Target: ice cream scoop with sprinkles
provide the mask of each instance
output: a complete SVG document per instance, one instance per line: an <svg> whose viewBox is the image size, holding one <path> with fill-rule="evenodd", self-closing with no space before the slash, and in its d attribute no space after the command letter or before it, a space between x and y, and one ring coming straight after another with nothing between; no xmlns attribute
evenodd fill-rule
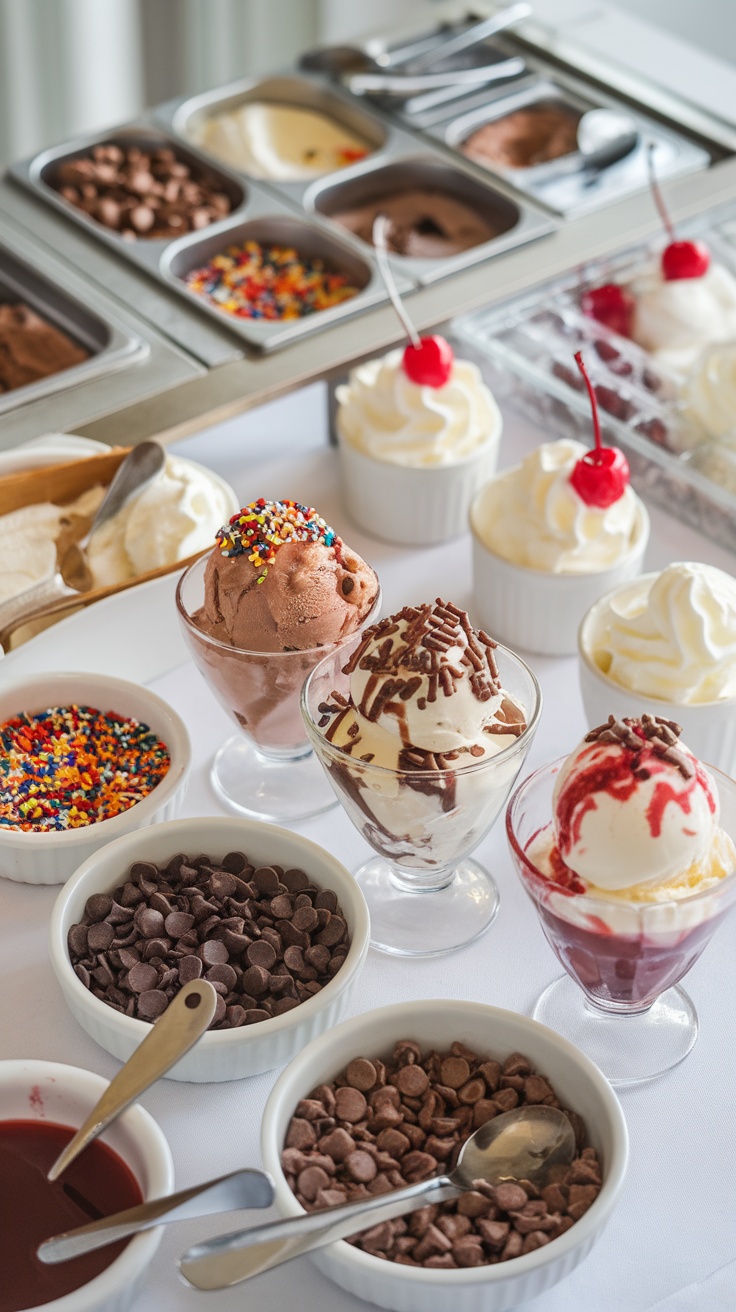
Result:
<svg viewBox="0 0 736 1312"><path fill-rule="evenodd" d="M241 509L216 535L222 556L228 557L246 556L260 572L259 583L265 579L268 566L273 560L280 547L291 541L319 542L328 547L339 547L340 540L335 532L315 509L290 500L270 501L260 498Z"/></svg>
<svg viewBox="0 0 736 1312"><path fill-rule="evenodd" d="M80 828L122 814L148 795L164 777L171 764L168 748L147 725L114 712L74 704L66 707L53 707L34 714L24 712L0 725L0 827L35 832L56 831Z"/></svg>

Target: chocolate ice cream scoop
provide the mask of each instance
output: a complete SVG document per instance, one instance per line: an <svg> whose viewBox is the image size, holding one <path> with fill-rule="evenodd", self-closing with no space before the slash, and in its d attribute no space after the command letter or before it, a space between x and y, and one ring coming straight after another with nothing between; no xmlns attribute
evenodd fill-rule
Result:
<svg viewBox="0 0 736 1312"><path fill-rule="evenodd" d="M33 383L81 363L88 358L88 353L63 332L39 316L26 303L0 304L0 393Z"/></svg>
<svg viewBox="0 0 736 1312"><path fill-rule="evenodd" d="M218 547L213 551L205 571L205 602L193 618L195 625L212 638L242 650L261 652L303 651L338 642L357 630L370 612L377 596L377 577L363 559L349 549L315 510L292 501L259 501L249 504L218 535Z"/></svg>
<svg viewBox="0 0 736 1312"><path fill-rule="evenodd" d="M365 204L330 214L331 219L357 235L366 242L372 243L373 225L378 214L385 213L388 218L387 242L389 249L395 253L416 258L446 258L490 240L502 230L502 225L495 226L480 212L449 194L438 190L409 189L394 194L380 196Z"/></svg>
<svg viewBox="0 0 736 1312"><path fill-rule="evenodd" d="M462 153L482 165L513 169L530 167L562 157L578 149L577 130L580 114L572 110L549 103L542 103L520 109L481 126L463 141L460 147Z"/></svg>

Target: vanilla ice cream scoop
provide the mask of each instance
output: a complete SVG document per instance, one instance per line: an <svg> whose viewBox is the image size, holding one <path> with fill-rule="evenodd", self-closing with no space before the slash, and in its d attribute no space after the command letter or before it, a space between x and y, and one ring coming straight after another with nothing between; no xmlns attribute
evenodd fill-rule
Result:
<svg viewBox="0 0 736 1312"><path fill-rule="evenodd" d="M644 714L641 719L609 717L608 723L592 730L561 767L553 793L553 829L561 861L589 885L607 892L671 879L703 864L713 843L719 812L716 782L688 748L679 741L679 727L670 721Z"/></svg>
<svg viewBox="0 0 736 1312"><path fill-rule="evenodd" d="M445 768L454 762L458 767L500 752L527 728L524 708L502 688L494 655L495 644L485 633L472 629L467 614L455 605L438 600L435 604L409 607L369 628L349 664L351 702L325 732L339 747L371 754L375 763L392 769L432 765Z"/></svg>
<svg viewBox="0 0 736 1312"><path fill-rule="evenodd" d="M736 697L736 578L715 567L695 562L677 562L665 568L660 574L646 576L615 593L595 609L595 620L587 626L586 645L590 656L598 668L614 682L635 693L680 705L693 705Z"/></svg>
<svg viewBox="0 0 736 1312"><path fill-rule="evenodd" d="M562 439L554 442L543 443L528 455L521 464L503 472L493 479L474 511L473 526L481 541L498 555L514 564L554 574L576 574L595 573L610 568L631 552L639 530L639 500L629 485L617 500L605 507L586 504L571 482L573 471L588 449L583 444L570 439Z"/></svg>
<svg viewBox="0 0 736 1312"><path fill-rule="evenodd" d="M338 403L337 426L340 439L375 459L393 464L423 468L453 464L473 454L482 446L498 443L502 425L501 414L477 367L471 362L453 359L449 380L441 387L418 384L411 379L402 365L404 352L400 349L363 364L351 371L348 382L336 389Z"/></svg>
<svg viewBox="0 0 736 1312"><path fill-rule="evenodd" d="M210 546L220 524L232 513L233 507L224 485L201 466L184 459L168 456L162 473L114 517L104 523L91 539L86 552L94 587L112 586L156 569L169 567L180 560L185 560Z"/></svg>
<svg viewBox="0 0 736 1312"><path fill-rule="evenodd" d="M722 438L736 432L736 326L733 340L715 344L704 351L693 364L684 387L683 402L686 413L705 437Z"/></svg>

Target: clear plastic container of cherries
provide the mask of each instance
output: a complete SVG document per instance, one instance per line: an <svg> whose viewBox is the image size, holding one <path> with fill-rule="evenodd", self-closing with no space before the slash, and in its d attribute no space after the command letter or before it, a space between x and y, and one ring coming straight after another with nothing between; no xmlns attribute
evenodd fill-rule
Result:
<svg viewBox="0 0 736 1312"><path fill-rule="evenodd" d="M731 203L678 228L676 242L664 235L582 266L500 306L455 320L451 330L462 354L476 359L493 391L535 418L549 433L574 437L591 445L590 408L584 381L574 361L575 352L582 352L599 405L604 441L625 450L637 490L730 548L736 550L736 412L733 435L708 436L692 417L686 402L689 371L673 353L654 353L632 339L633 291L652 270L660 269L675 245L674 273L682 266L689 281L701 267L722 267L736 281L736 203ZM732 342L736 380L736 330Z"/></svg>

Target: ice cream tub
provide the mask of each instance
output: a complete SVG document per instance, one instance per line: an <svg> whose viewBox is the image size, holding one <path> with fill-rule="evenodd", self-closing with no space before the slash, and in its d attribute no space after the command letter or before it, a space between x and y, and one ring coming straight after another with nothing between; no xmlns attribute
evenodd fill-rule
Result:
<svg viewBox="0 0 736 1312"><path fill-rule="evenodd" d="M383 149L391 133L390 127L318 78L283 75L260 80L246 79L195 96L181 97L161 106L155 114L176 136L237 173L284 189L298 199L305 184L322 174L330 173Z"/></svg>
<svg viewBox="0 0 736 1312"><path fill-rule="evenodd" d="M456 151L482 173L504 178L525 194L559 214L571 217L595 209L647 186L647 143L654 145L657 175L660 179L677 176L707 167L710 160L707 150L601 91L591 96L588 88L560 73L553 78L541 77L507 95L468 110L428 129L431 135ZM578 122L587 111L600 108L614 109L631 119L640 134L631 152L615 164L595 172L584 172L576 138Z"/></svg>
<svg viewBox="0 0 736 1312"><path fill-rule="evenodd" d="M368 160L342 173L312 184L302 199L306 212L322 215L334 230L351 233L362 248L373 247L370 238L374 217L381 211L389 217L389 252L394 267L417 283L426 284L542 235L553 226L550 220L505 189L503 184L492 186L474 176L472 172L432 152L417 154L412 140L410 153ZM392 228L397 236L392 245Z"/></svg>
<svg viewBox="0 0 736 1312"><path fill-rule="evenodd" d="M244 221L228 221L212 226L204 234L185 238L167 247L160 259L160 272L163 279L204 312L257 348L268 350L286 344L386 300L387 296L375 264L358 252L352 244L329 231L326 224L310 223L298 218L280 202L264 199L258 205L258 215ZM298 317L241 317L222 308L207 295L191 289L186 283L190 276L233 248L241 248L250 241L265 247L294 248L298 261L321 261L326 271L340 275L354 292L339 303Z"/></svg>
<svg viewBox="0 0 736 1312"><path fill-rule="evenodd" d="M95 379L106 373L126 366L145 356L148 347L112 318L104 318L48 281L19 255L10 232L0 220L0 333L7 334L4 374L0 370L0 416L17 407ZM18 334L25 339L18 368L14 371L14 350L19 347ZM29 369L27 355L35 346L42 358Z"/></svg>
<svg viewBox="0 0 736 1312"><path fill-rule="evenodd" d="M79 459L13 472L0 477L0 517L34 506L50 503L62 507L75 502L97 487L106 488L130 449L121 447ZM119 561L119 543L103 541L94 563L95 586L76 597L69 598L42 623L40 614L9 631L8 648L20 646L48 624L64 618L80 606L85 607L105 597L116 595L128 588L180 570L193 562L210 543L178 560L151 568L133 576L115 580L115 569ZM239 501L233 489L215 473L191 461L177 460L177 472L194 487L204 484L210 491L213 504L222 515L222 523L239 509ZM83 535L87 528L87 522L79 522L62 528L57 544L57 551ZM153 519L164 515L167 507L159 505L156 510L155 484L143 494L147 499L139 508L142 513L149 502L155 510ZM138 545L145 550L145 514L133 531ZM151 548L153 555L161 549L162 521L154 525L157 542ZM121 535L116 528L117 520L112 520L113 538L118 539ZM14 561L3 561L3 575L10 570ZM0 603L0 627L5 624ZM212 539L217 527L212 525Z"/></svg>

